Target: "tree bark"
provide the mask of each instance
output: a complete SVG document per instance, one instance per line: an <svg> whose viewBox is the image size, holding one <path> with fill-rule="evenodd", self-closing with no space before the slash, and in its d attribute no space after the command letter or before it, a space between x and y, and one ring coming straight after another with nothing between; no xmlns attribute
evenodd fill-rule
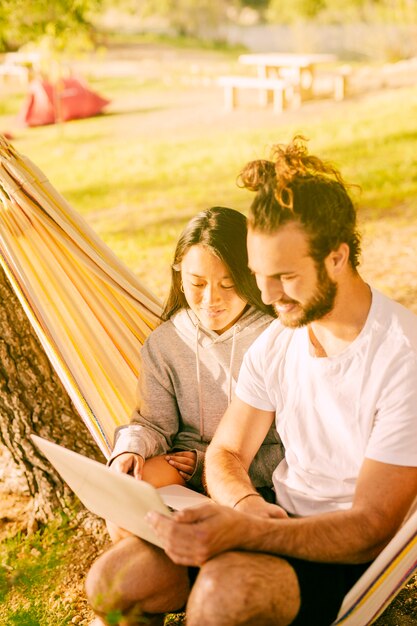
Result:
<svg viewBox="0 0 417 626"><path fill-rule="evenodd" d="M23 477L28 492L33 498L33 519L43 523L54 517L57 512L68 509L70 491L40 452L29 437L32 432L85 455L103 461L103 456L72 404L69 397L52 367L12 288L0 266L0 442L10 451L18 473Z"/></svg>

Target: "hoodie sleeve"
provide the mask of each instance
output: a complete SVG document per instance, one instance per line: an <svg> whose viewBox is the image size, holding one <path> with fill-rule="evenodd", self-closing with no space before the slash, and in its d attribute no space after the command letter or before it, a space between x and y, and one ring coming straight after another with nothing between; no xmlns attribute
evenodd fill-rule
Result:
<svg viewBox="0 0 417 626"><path fill-rule="evenodd" d="M148 340L141 349L140 360L140 375L137 387L137 406L132 415L129 425L121 426L115 430L115 444L110 458L110 462L117 456L126 452L131 452L141 455L144 459L164 453L173 446L173 437L177 434L179 427L179 411L170 375L169 366L165 363L162 352L158 349L157 342Z"/></svg>

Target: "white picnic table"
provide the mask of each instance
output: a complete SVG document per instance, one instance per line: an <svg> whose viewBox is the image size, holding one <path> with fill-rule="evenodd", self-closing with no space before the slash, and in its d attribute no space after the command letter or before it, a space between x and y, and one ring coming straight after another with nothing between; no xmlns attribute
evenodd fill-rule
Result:
<svg viewBox="0 0 417 626"><path fill-rule="evenodd" d="M290 80L299 91L301 101L311 97L313 93L315 74L317 66L332 63L337 60L335 55L331 54L312 54L278 53L273 52L271 53L258 53L244 54L239 56L239 62L244 65L256 66L258 76L263 79L276 77Z"/></svg>

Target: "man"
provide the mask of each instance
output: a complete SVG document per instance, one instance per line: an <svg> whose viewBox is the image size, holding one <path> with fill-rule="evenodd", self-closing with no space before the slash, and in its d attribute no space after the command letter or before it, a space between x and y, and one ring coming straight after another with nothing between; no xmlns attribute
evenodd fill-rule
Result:
<svg viewBox="0 0 417 626"><path fill-rule="evenodd" d="M368 286L358 273L359 241L354 207L338 172L307 152L302 139L297 137L288 147L276 146L272 161L253 161L242 172L243 185L257 192L251 208L248 241L249 263L267 304L273 304L279 317L248 350L239 377L236 394L217 431L206 456L206 477L209 493L218 503L182 511L171 520L152 512L148 520L160 537L173 566L178 568L166 587L172 592L177 579L180 590L181 567L195 565L201 568L187 602L187 626L288 625L328 626L335 619L344 595L399 528L417 495L417 317ZM287 453L273 474L276 504L266 504L253 487L246 472L274 418Z"/></svg>

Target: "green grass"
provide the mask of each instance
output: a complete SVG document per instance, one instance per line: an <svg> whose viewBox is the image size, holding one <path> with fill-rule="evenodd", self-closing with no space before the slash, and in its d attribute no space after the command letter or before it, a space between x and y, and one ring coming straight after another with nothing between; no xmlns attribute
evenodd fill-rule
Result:
<svg viewBox="0 0 417 626"><path fill-rule="evenodd" d="M37 532L28 536L21 533L0 542L0 624L6 626L63 626L74 623L73 618L85 614L85 601L82 588L72 589L76 578L83 575L88 569L87 562L83 571L84 548L91 554L88 535L77 529L76 516L77 505L69 518L63 515ZM183 624L183 614L168 614L164 624L174 626ZM107 616L110 623L117 624L120 616L117 611ZM149 622L144 616L143 623Z"/></svg>
<svg viewBox="0 0 417 626"><path fill-rule="evenodd" d="M32 157L69 201L84 215L128 201L131 212L151 207L154 213L167 216L186 206L199 208L219 198L225 198L239 208L247 207L249 197L235 187L235 180L240 168L248 159L265 156L267 146L277 141L287 141L297 131L310 138L311 150L337 162L348 179L363 186L361 206L378 218L386 209L415 197L417 189L415 141L417 137L417 88L397 92L375 100L353 103L331 112L323 119L288 125L284 128L249 131L241 130L225 132L202 128L200 137L187 140L164 141L163 137L138 139L134 134L131 140L125 136L118 138L112 129L112 116L75 121L66 125L62 137L55 126L34 129L16 144L19 149Z"/></svg>
<svg viewBox="0 0 417 626"><path fill-rule="evenodd" d="M19 534L0 543L0 624L27 626L59 626L70 623L72 616L70 607L62 601L62 582L66 574L66 568L69 564L66 555L68 551L67 541L73 532L67 518L62 518L62 520L52 523L43 530L29 536ZM73 550L69 558L74 559Z"/></svg>

